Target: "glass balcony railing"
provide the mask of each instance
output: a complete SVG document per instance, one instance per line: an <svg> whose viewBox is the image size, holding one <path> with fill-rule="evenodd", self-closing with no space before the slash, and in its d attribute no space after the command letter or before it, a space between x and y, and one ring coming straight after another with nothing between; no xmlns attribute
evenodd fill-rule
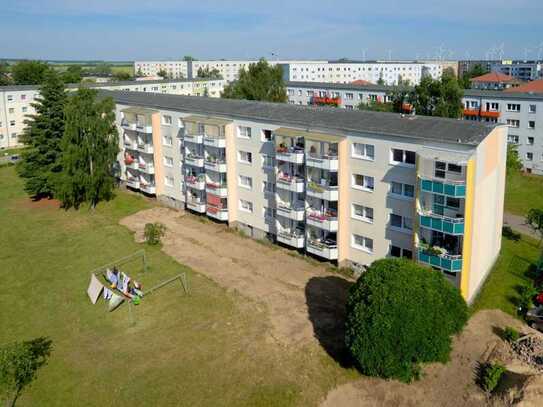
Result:
<svg viewBox="0 0 543 407"><path fill-rule="evenodd" d="M434 180L426 179L420 179L420 187L422 191L427 192L440 194L452 197L461 198L465 198L466 188L465 182L461 181L445 181L443 182Z"/></svg>
<svg viewBox="0 0 543 407"><path fill-rule="evenodd" d="M439 215L429 212L422 212L419 216L419 222L422 227L433 230L453 235L464 235L464 217L452 218L441 215Z"/></svg>
<svg viewBox="0 0 543 407"><path fill-rule="evenodd" d="M439 253L435 250L424 248L418 248L418 258L419 262L450 272L460 272L462 269L462 255L452 255L445 253Z"/></svg>

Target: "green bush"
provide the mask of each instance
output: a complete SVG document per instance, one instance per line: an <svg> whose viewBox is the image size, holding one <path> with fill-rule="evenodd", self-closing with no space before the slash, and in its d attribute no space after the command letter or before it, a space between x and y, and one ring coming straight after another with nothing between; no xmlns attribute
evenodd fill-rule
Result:
<svg viewBox="0 0 543 407"><path fill-rule="evenodd" d="M534 298L538 293L536 289L531 285L524 285L519 288L519 294L520 296L518 302L521 313L525 313L534 306Z"/></svg>
<svg viewBox="0 0 543 407"><path fill-rule="evenodd" d="M489 393L493 392L498 385L502 377L506 370L505 367L499 364L494 364L488 363L481 366L481 371L480 384L484 391Z"/></svg>
<svg viewBox="0 0 543 407"><path fill-rule="evenodd" d="M150 245L154 245L158 244L165 233L166 227L161 223L155 222L157 223L146 223L144 230L144 236L146 243Z"/></svg>
<svg viewBox="0 0 543 407"><path fill-rule="evenodd" d="M451 348L451 336L461 331L468 318L468 308L458 290L447 281L440 272L426 268L407 259L386 259L375 261L351 288L347 302L346 335L346 345L356 365L364 375L394 378L407 382L420 377L420 364L426 362L448 362Z"/></svg>
<svg viewBox="0 0 543 407"><path fill-rule="evenodd" d="M519 331L518 331L512 327L509 326L504 329L503 335L503 339L507 341L508 342L514 342L518 340L520 336L520 335Z"/></svg>
<svg viewBox="0 0 543 407"><path fill-rule="evenodd" d="M502 236L510 240L515 241L519 241L521 238L521 234L513 231L513 229L509 226L503 226L502 229Z"/></svg>

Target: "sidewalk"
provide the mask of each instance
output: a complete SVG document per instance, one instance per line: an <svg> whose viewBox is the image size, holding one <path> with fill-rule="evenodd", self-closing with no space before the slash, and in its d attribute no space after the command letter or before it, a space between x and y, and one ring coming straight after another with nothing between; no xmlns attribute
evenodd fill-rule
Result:
<svg viewBox="0 0 543 407"><path fill-rule="evenodd" d="M505 212L504 213L504 226L509 226L515 231L519 233L527 235L535 239L539 240L541 239L541 235L535 231L528 225L525 222L525 218L521 216L515 215Z"/></svg>

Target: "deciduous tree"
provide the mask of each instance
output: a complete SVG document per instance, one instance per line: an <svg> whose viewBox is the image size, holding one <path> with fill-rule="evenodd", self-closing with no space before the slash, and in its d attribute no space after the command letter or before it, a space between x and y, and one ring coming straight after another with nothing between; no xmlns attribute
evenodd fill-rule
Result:
<svg viewBox="0 0 543 407"><path fill-rule="evenodd" d="M462 103L463 91L454 75L447 72L444 72L440 80L435 80L428 76L424 76L421 80L420 84L416 86L411 94L410 99L411 103L418 114L429 116L436 116L452 118L459 118L462 113Z"/></svg>
<svg viewBox="0 0 543 407"><path fill-rule="evenodd" d="M45 62L37 61L21 61L14 64L11 68L13 82L17 85L37 85L42 84L45 80L47 71L51 70Z"/></svg>

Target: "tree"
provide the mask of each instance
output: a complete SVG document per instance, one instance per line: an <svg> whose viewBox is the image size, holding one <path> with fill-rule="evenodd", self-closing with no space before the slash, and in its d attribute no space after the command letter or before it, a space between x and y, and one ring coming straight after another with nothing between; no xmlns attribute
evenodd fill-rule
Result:
<svg viewBox="0 0 543 407"><path fill-rule="evenodd" d="M391 91L387 92L387 97L390 101L389 102L371 101L368 104L363 101L356 107L360 110L364 110L384 112L394 112L403 113L405 104L408 103L412 89L410 86L409 80L404 80L400 75L398 79L398 83L392 87Z"/></svg>
<svg viewBox="0 0 543 407"><path fill-rule="evenodd" d="M138 68L138 70L136 74L137 77L142 77L143 75L141 68Z"/></svg>
<svg viewBox="0 0 543 407"><path fill-rule="evenodd" d="M65 83L77 83L81 82L83 70L81 66L79 65L72 65L68 67L66 71L62 73L62 78Z"/></svg>
<svg viewBox="0 0 543 407"><path fill-rule="evenodd" d="M287 95L281 66L278 65L271 67L265 59L260 59L258 63L254 64L250 64L248 70L242 69L239 75L239 79L227 85L221 95L222 98L255 100L286 103L287 99Z"/></svg>
<svg viewBox="0 0 543 407"><path fill-rule="evenodd" d="M199 78L218 79L222 79L222 76L217 68L214 68L210 70L209 67L200 67L197 72L197 77Z"/></svg>
<svg viewBox="0 0 543 407"><path fill-rule="evenodd" d="M64 131L64 112L66 97L64 83L57 72L53 70L49 70L46 75L46 80L40 88L40 95L32 105L37 113L31 116L26 122L27 126L21 138L21 142L28 147L21 154L21 159L17 165L18 174L24 179L24 190L33 198L54 197L56 179L61 170L60 159L61 149L60 144Z"/></svg>
<svg viewBox="0 0 543 407"><path fill-rule="evenodd" d="M44 82L46 76L46 72L50 70L49 66L45 63L40 61L20 61L13 65L11 69L13 81L16 85L38 85Z"/></svg>
<svg viewBox="0 0 543 407"><path fill-rule="evenodd" d="M99 201L112 199L115 182L113 174L113 169L119 149L118 144L118 134L115 124L114 102L111 98L97 99L97 90L81 88L74 95L70 96L66 104L65 113L65 131L61 142L62 154L62 172L59 178L57 198L61 200L63 207L68 208L73 207L78 208L84 202L89 202L93 209Z"/></svg>
<svg viewBox="0 0 543 407"><path fill-rule="evenodd" d="M6 406L14 406L17 399L24 388L32 383L36 376L37 372L47 361L52 349L52 341L45 337L41 337L28 341L11 343L0 348L0 395L6 403Z"/></svg>
<svg viewBox="0 0 543 407"><path fill-rule="evenodd" d="M528 211L526 218L526 222L533 230L541 235L541 239L543 240L543 209L533 208Z"/></svg>
<svg viewBox="0 0 543 407"><path fill-rule="evenodd" d="M93 67L89 72L91 74L102 76L109 76L112 74L112 70L111 65L104 63L99 63Z"/></svg>
<svg viewBox="0 0 543 407"><path fill-rule="evenodd" d="M454 75L445 71L440 80L434 80L429 75L422 78L420 84L415 87L409 98L418 115L419 114L429 116L436 116L452 118L459 118L462 113L462 103L463 91Z"/></svg>
<svg viewBox="0 0 543 407"><path fill-rule="evenodd" d="M11 84L11 79L9 75L9 65L6 63L0 63L0 86L5 86Z"/></svg>
<svg viewBox="0 0 543 407"><path fill-rule="evenodd" d="M147 244L152 245L156 245L160 243L161 239L165 234L166 228L164 224L157 222L153 223L146 223L144 229L144 238Z"/></svg>
<svg viewBox="0 0 543 407"><path fill-rule="evenodd" d="M157 72L157 75L163 78L164 79L166 79L168 76L168 72L167 74L166 70L162 69Z"/></svg>
<svg viewBox="0 0 543 407"><path fill-rule="evenodd" d="M189 55L185 55L183 58L183 61L189 62L193 61L197 61L197 59Z"/></svg>
<svg viewBox="0 0 543 407"><path fill-rule="evenodd" d="M406 259L384 259L375 261L350 289L347 305L346 334L346 344L357 366L364 375L398 379L407 382L420 377L420 363L448 361L451 345L451 335L460 332L468 317L468 308L459 291L448 282L439 271L432 270Z"/></svg>
<svg viewBox="0 0 543 407"><path fill-rule="evenodd" d="M377 85L385 85L385 83L382 72L380 72L379 78L377 82Z"/></svg>
<svg viewBox="0 0 543 407"><path fill-rule="evenodd" d="M114 79L118 81L127 81L131 79L131 75L128 72L120 71L113 74Z"/></svg>
<svg viewBox="0 0 543 407"><path fill-rule="evenodd" d="M471 87L471 79L475 77L477 77L483 75L489 71L485 70L481 64L475 64L471 69L470 71L464 73L460 81L461 86L465 89L470 89Z"/></svg>
<svg viewBox="0 0 543 407"><path fill-rule="evenodd" d="M381 112L394 112L394 108L393 104L389 102L385 102L371 101L367 103L363 101L358 104L357 108L360 110L372 111Z"/></svg>
<svg viewBox="0 0 543 407"><path fill-rule="evenodd" d="M522 163L519 157L517 147L513 144L508 144L507 146L506 167L506 171L508 175L519 171L522 169Z"/></svg>

